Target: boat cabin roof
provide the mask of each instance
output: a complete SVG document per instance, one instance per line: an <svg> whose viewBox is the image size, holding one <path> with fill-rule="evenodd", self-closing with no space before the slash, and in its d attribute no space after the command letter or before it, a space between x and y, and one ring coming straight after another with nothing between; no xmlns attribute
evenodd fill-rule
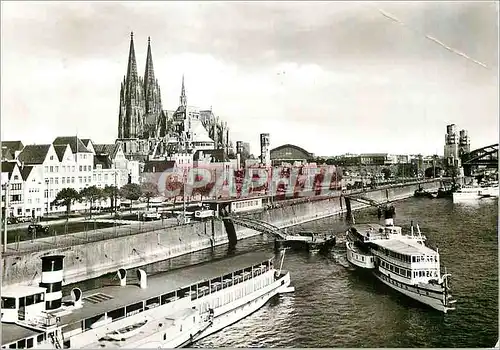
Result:
<svg viewBox="0 0 500 350"><path fill-rule="evenodd" d="M384 240L376 241L377 245L382 247L393 252L410 256L414 255L418 255L437 256L438 253L422 244L420 244L413 240L407 239L396 239L390 240Z"/></svg>
<svg viewBox="0 0 500 350"><path fill-rule="evenodd" d="M2 288L2 291L1 296L4 297L20 298L21 297L44 293L46 292L46 288L41 287L29 286L24 286L20 285L18 286L12 286L4 288Z"/></svg>
<svg viewBox="0 0 500 350"><path fill-rule="evenodd" d="M87 291L83 293L82 300L84 304L82 308L75 309L69 314L61 316L61 324L70 324L76 322L133 304L145 300L163 295L184 288L232 273L242 269L257 265L272 258L269 253L259 252L253 252L233 257L221 259L217 261L213 261L189 267L152 275L147 277L147 288L142 289L137 285L130 285L122 286L116 285L104 287ZM88 296L99 294L98 302L88 301L85 300Z"/></svg>
<svg viewBox="0 0 500 350"><path fill-rule="evenodd" d="M402 231L401 226L386 226L378 224L368 223L364 224L360 224L354 225L351 227L360 235L364 237L368 237L368 232L372 238L382 234L385 235L389 231L396 231L393 233L401 233Z"/></svg>
<svg viewBox="0 0 500 350"><path fill-rule="evenodd" d="M2 321L1 328L2 346L20 340L33 337L43 333L43 332L30 329L17 325L18 324L4 323Z"/></svg>

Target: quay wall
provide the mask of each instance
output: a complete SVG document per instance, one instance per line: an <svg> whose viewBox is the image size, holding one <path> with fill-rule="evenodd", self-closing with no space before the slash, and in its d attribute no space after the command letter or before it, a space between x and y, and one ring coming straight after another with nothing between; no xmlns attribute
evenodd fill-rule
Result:
<svg viewBox="0 0 500 350"><path fill-rule="evenodd" d="M25 284L37 285L40 281L41 265L41 256L59 254L65 255L64 266L64 285L97 277L124 268L129 269L228 243L228 239L222 220L204 221L179 226L157 229L157 230L76 245L69 247L43 250L36 252L22 252L2 256L2 286ZM279 201L275 208L249 215L249 217L265 221L281 228L288 227L328 217L345 213L346 207L344 197L333 197L325 199L310 201L287 205ZM383 189L364 192L361 196L380 201L390 200L391 201L411 197L419 185L409 184ZM242 227L236 226L238 241L261 233L256 231ZM423 188L433 190L439 188L439 181L421 184ZM357 210L368 205L351 201L351 210Z"/></svg>

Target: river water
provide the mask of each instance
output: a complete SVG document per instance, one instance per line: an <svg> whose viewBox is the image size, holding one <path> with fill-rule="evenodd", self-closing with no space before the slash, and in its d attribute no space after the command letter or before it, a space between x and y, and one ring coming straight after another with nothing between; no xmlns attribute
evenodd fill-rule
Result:
<svg viewBox="0 0 500 350"><path fill-rule="evenodd" d="M422 199L412 198L396 203L395 223L408 228L411 219L418 222L430 245L439 248L442 263L452 275L450 284L453 296L457 299L456 310L444 315L395 292L368 274L361 274L336 262L335 257L346 252L341 244L328 256L308 254L304 252L287 251L283 269L290 270L295 293L277 296L255 313L235 324L196 343L194 347L447 347L492 347L498 341L498 241L497 237L498 201L488 199L465 205L454 204L448 199ZM214 252L204 251L146 266L146 272L154 273L205 261L227 254L227 247L217 247ZM306 224L294 229L313 230L317 232L343 232L347 225L341 218L335 217ZM238 242L237 253L256 250L273 252L273 239L265 236L259 236ZM376 209L366 209L355 214L357 222L377 222ZM92 288L113 277L109 276L86 282L82 289ZM68 292L72 286L65 286Z"/></svg>

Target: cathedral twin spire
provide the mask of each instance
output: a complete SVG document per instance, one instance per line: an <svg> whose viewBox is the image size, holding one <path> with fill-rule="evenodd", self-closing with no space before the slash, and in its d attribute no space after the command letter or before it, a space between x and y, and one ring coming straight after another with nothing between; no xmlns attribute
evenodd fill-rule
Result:
<svg viewBox="0 0 500 350"><path fill-rule="evenodd" d="M118 138L144 138L156 136L155 130L162 113L160 90L158 82L155 78L151 49L150 39L148 36L148 44L144 79L138 76L134 44L133 31L131 35L128 61L127 72L121 87L120 98L119 127L118 125Z"/></svg>

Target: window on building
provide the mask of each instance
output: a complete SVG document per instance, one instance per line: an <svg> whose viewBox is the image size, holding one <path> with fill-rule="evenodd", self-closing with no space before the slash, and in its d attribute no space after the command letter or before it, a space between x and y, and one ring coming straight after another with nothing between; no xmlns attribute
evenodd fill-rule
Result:
<svg viewBox="0 0 500 350"><path fill-rule="evenodd" d="M64 184L65 184L65 177L62 177L61 179L61 183Z"/></svg>
<svg viewBox="0 0 500 350"><path fill-rule="evenodd" d="M50 166L49 168L49 172L53 172L53 166Z"/></svg>
<svg viewBox="0 0 500 350"><path fill-rule="evenodd" d="M75 177L72 177L71 180L72 183L75 183Z"/></svg>
<svg viewBox="0 0 500 350"><path fill-rule="evenodd" d="M50 184L53 184L53 178L50 178L49 181Z"/></svg>
<svg viewBox="0 0 500 350"><path fill-rule="evenodd" d="M54 195L54 192L51 188L50 193L50 197L51 199Z"/></svg>
<svg viewBox="0 0 500 350"><path fill-rule="evenodd" d="M53 160L54 158L54 156L52 154L50 157L50 160Z"/></svg>
<svg viewBox="0 0 500 350"><path fill-rule="evenodd" d="M57 176L54 180L54 183L57 184L58 184L58 178Z"/></svg>
<svg viewBox="0 0 500 350"><path fill-rule="evenodd" d="M59 166L55 166L55 172L58 173L59 171Z"/></svg>
<svg viewBox="0 0 500 350"><path fill-rule="evenodd" d="M62 166L62 172L65 172L66 170L66 166Z"/></svg>
<svg viewBox="0 0 500 350"><path fill-rule="evenodd" d="M79 167L79 171L82 172L83 168L81 164Z"/></svg>
<svg viewBox="0 0 500 350"><path fill-rule="evenodd" d="M72 166L72 172L75 172L75 166Z"/></svg>
<svg viewBox="0 0 500 350"><path fill-rule="evenodd" d="M48 198L48 190L46 190L48 189L44 190L44 198Z"/></svg>
<svg viewBox="0 0 500 350"><path fill-rule="evenodd" d="M79 180L80 185L82 182L82 178L80 175L78 178Z"/></svg>

